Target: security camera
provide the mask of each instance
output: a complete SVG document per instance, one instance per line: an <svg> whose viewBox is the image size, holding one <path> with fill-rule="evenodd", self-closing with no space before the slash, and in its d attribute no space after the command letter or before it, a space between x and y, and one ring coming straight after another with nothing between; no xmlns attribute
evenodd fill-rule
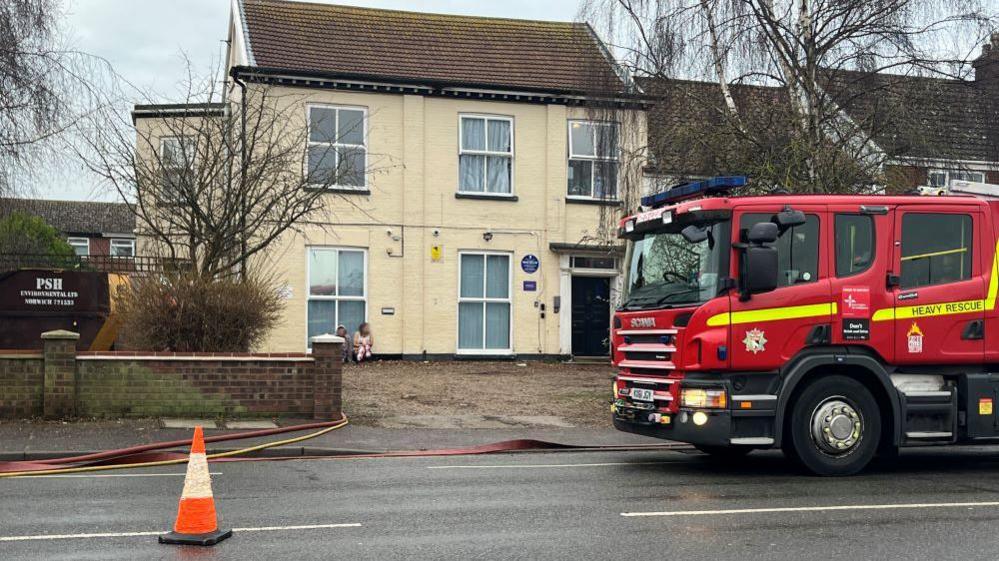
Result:
<svg viewBox="0 0 999 561"><path fill-rule="evenodd" d="M491 241L493 237L493 233L490 231L486 231L483 235L483 239L487 242Z"/></svg>
<svg viewBox="0 0 999 561"><path fill-rule="evenodd" d="M439 237L440 233L440 230L436 228L435 227L432 231L432 235L435 237Z"/></svg>

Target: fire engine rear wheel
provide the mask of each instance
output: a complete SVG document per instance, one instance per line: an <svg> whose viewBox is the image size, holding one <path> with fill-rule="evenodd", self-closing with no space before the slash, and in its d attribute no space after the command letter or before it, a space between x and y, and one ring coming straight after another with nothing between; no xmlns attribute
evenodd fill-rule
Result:
<svg viewBox="0 0 999 561"><path fill-rule="evenodd" d="M733 459L743 457L753 450L753 447L743 446L728 446L706 445L694 445L697 450L709 455L713 458L724 459Z"/></svg>
<svg viewBox="0 0 999 561"><path fill-rule="evenodd" d="M798 395L791 412L784 440L785 450L811 472L825 476L850 475L858 472L869 463L877 451L881 433L880 412L876 401L868 389L860 382L844 376L826 376L813 381Z"/></svg>

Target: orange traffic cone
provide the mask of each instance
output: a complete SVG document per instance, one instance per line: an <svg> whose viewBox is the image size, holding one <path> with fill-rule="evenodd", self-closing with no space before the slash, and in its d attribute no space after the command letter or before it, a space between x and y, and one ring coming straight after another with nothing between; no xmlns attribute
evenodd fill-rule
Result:
<svg viewBox="0 0 999 561"><path fill-rule="evenodd" d="M183 491L180 499L178 513L173 531L159 536L159 543L210 546L232 536L232 530L220 530L218 526L205 449L202 427L197 426L194 433Z"/></svg>

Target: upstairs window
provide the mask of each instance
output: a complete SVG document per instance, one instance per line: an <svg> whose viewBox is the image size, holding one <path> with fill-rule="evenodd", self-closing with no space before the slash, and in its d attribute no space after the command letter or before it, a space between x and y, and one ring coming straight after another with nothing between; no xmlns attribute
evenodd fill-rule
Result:
<svg viewBox="0 0 999 561"><path fill-rule="evenodd" d="M194 165L196 154L196 140L192 137L165 137L160 140L160 159L162 170L162 182L159 200L169 202L175 202L182 201L185 196L185 182L191 175Z"/></svg>
<svg viewBox="0 0 999 561"><path fill-rule="evenodd" d="M806 223L788 229L781 233L775 245L778 251L778 264L780 275L779 281L781 286L789 286L817 281L818 277L819 249L819 220L816 215L806 214ZM745 232L756 223L763 222L769 222L773 217L773 213L753 213L743 215L740 225L741 230Z"/></svg>
<svg viewBox="0 0 999 561"><path fill-rule="evenodd" d="M618 140L618 127L617 123L581 121L569 121L568 196L576 198L606 199L615 200L617 196L617 187L619 159Z"/></svg>
<svg viewBox="0 0 999 561"><path fill-rule="evenodd" d="M109 252L111 257L123 257L130 258L135 256L135 240L131 239L110 239L110 248Z"/></svg>
<svg viewBox="0 0 999 561"><path fill-rule="evenodd" d="M473 194L491 194L508 195L512 193L513 119L505 117L477 116L461 116L459 136L459 192Z"/></svg>
<svg viewBox="0 0 999 561"><path fill-rule="evenodd" d="M956 180L975 182L985 182L985 176L984 172L978 171L944 170L930 170L928 173L928 182L931 187L940 188L944 188L949 187L951 181Z"/></svg>
<svg viewBox="0 0 999 561"><path fill-rule="evenodd" d="M308 106L309 126L307 160L308 182L318 186L351 189L363 189L366 185L366 134L365 130L366 110L362 108L325 106Z"/></svg>
<svg viewBox="0 0 999 561"><path fill-rule="evenodd" d="M907 213L902 217L901 278L900 288L905 289L955 282L971 278L972 270L973 221L970 215L958 214Z"/></svg>
<svg viewBox="0 0 999 561"><path fill-rule="evenodd" d="M89 256L90 252L89 245L89 238L76 238L72 237L67 240L69 245L73 248L75 255L83 257Z"/></svg>

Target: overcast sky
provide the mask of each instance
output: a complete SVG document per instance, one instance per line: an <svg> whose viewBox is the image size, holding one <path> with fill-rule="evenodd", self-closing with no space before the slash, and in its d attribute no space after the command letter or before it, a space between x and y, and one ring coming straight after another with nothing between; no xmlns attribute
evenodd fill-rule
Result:
<svg viewBox="0 0 999 561"><path fill-rule="evenodd" d="M77 49L107 59L121 76L143 90L158 93L162 101L169 102L185 70L182 54L188 56L196 69L206 72L223 56L231 0L64 0L67 14L63 30L69 42ZM504 0L500 2L483 2L476 0L341 0L325 1L329 3L416 11L547 20L574 20L577 15L579 0ZM78 169L49 180L40 177L34 194L45 199L115 200L115 195L95 189L94 182Z"/></svg>

